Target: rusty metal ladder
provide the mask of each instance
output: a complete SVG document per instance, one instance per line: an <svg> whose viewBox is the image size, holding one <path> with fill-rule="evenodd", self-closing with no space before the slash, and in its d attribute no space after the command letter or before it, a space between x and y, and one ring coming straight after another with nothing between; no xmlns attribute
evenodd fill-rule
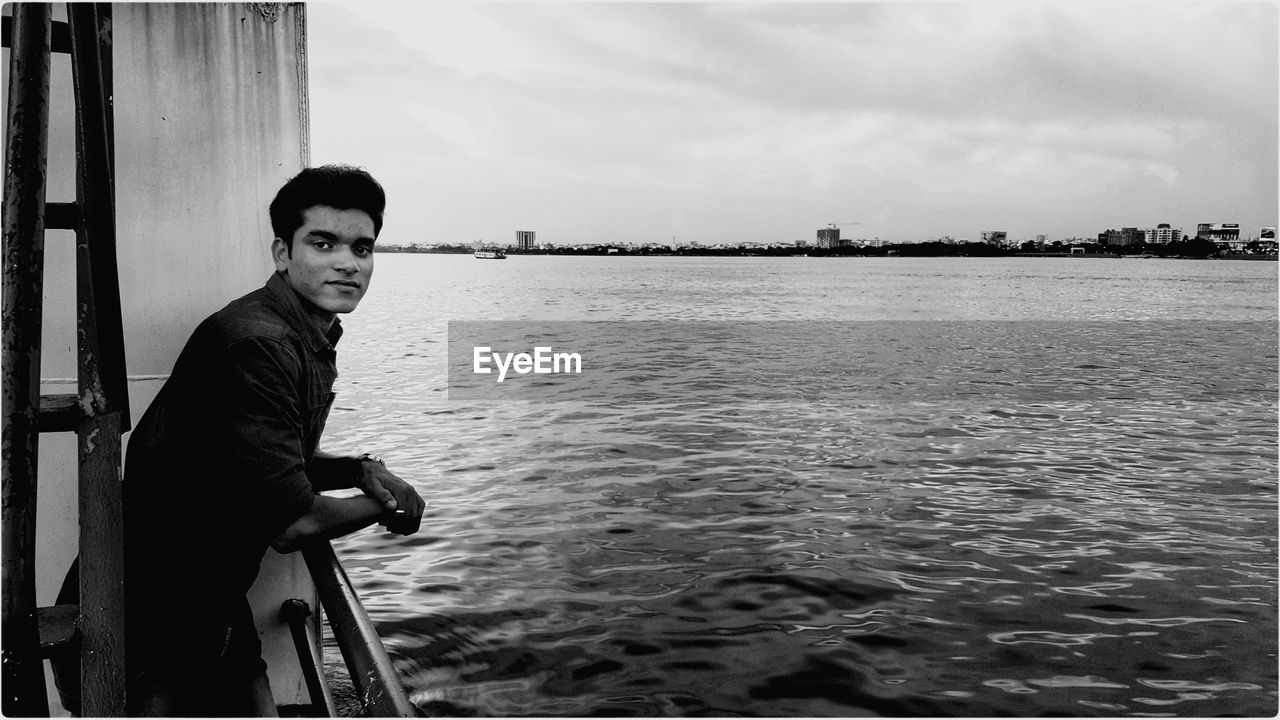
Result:
<svg viewBox="0 0 1280 720"><path fill-rule="evenodd" d="M79 646L83 717L124 715L124 615L120 436L130 425L116 254L115 223L110 4L67 3L67 22L54 21L49 3L13 3L13 17L3 17L4 44L10 50L4 202L3 269L3 713L7 716L49 716L42 660L57 649ZM37 608L35 588L36 507L39 434L49 432L78 433L80 605ZM76 236L78 393L40 396L40 371L45 230L74 230ZM76 200L70 203L46 202L51 53L70 53L76 118Z"/></svg>

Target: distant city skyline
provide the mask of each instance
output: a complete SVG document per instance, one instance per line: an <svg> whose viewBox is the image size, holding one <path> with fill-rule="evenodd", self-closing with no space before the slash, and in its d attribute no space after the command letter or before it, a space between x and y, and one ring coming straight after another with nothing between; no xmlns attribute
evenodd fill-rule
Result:
<svg viewBox="0 0 1280 720"><path fill-rule="evenodd" d="M1172 226L1193 235L1198 223L1239 223L1243 238L1277 222L1277 177L1277 5L1239 2L1103 2L791 3L410 3L380 1L307 4L312 162L348 162L368 167L387 187L389 204L383 241L401 244L508 242L515 230L536 229L539 244L571 245L594 242L691 243L813 241L817 229L842 222L842 237L913 243L947 236L978 241L983 231L1004 230L1010 239L1093 237L1109 228Z"/></svg>

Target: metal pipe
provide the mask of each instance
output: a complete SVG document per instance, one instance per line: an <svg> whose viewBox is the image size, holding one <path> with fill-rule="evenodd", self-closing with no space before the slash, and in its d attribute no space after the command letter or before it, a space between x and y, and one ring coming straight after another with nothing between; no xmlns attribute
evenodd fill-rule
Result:
<svg viewBox="0 0 1280 720"><path fill-rule="evenodd" d="M307 602L296 597L283 602L281 606L281 616L288 624L311 700L311 706L316 717L336 717L334 709L329 706L328 695L325 691L323 680L315 662L307 632L307 621L313 612Z"/></svg>
<svg viewBox="0 0 1280 720"><path fill-rule="evenodd" d="M409 699L378 635L330 544L322 540L302 550L320 599L366 715L384 717L417 717L420 713Z"/></svg>
<svg viewBox="0 0 1280 720"><path fill-rule="evenodd" d="M51 6L46 3L13 3L7 113L3 248L3 385L0 395L3 403L2 578L0 635L3 699L0 708L6 716L47 716L49 712L39 646L35 591L35 539L41 327L44 245L44 212L47 166L51 24Z"/></svg>
<svg viewBox="0 0 1280 720"><path fill-rule="evenodd" d="M82 713L86 716L117 716L125 713L125 650L121 460L120 434L129 429L115 235L110 107L108 102L110 39L109 8L92 3L69 3L67 7L77 131L77 200L82 222L77 229L77 268L78 394L86 417L80 428L79 510L80 514L81 654Z"/></svg>
<svg viewBox="0 0 1280 720"><path fill-rule="evenodd" d="M78 326L81 340L79 390L87 414L120 412L122 432L130 429L130 422L121 305L116 252L113 136L110 5L106 4L68 3L73 83L77 120L77 200L82 222L77 229L78 282L77 287Z"/></svg>

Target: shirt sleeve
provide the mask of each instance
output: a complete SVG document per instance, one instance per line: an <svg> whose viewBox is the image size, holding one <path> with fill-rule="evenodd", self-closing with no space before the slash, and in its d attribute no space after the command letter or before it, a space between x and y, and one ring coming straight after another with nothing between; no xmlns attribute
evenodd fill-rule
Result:
<svg viewBox="0 0 1280 720"><path fill-rule="evenodd" d="M230 452L228 479L232 486L229 490L237 505L236 515L255 533L268 542L311 509L315 494L306 472L305 428L310 420L301 391L302 366L295 349L284 342L264 337L246 337L229 345L222 390L226 396L217 400L227 408L227 446Z"/></svg>
<svg viewBox="0 0 1280 720"><path fill-rule="evenodd" d="M345 457L340 456L324 457L313 456L307 463L307 474L316 492L353 488L359 478L361 461L357 458Z"/></svg>

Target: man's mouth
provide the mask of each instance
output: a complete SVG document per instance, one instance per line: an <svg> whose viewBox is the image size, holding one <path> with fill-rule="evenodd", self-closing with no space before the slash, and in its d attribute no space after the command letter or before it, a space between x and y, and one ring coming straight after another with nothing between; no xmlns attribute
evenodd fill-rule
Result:
<svg viewBox="0 0 1280 720"><path fill-rule="evenodd" d="M357 281L349 280L336 280L329 283L330 284L337 285L343 287L348 287L354 289L359 289L360 285Z"/></svg>

